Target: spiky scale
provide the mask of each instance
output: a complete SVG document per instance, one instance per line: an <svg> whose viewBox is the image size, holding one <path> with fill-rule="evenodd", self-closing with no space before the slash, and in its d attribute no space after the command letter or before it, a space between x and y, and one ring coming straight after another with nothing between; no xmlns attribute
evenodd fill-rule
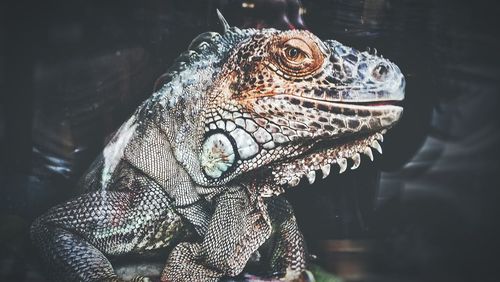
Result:
<svg viewBox="0 0 500 282"><path fill-rule="evenodd" d="M226 33L230 28L230 26L220 11L217 8L217 14L221 24L223 27L224 33Z"/></svg>
<svg viewBox="0 0 500 282"><path fill-rule="evenodd" d="M331 165L330 164L326 164L322 166L321 165L322 177L323 179L327 177L329 174L331 169Z"/></svg>
<svg viewBox="0 0 500 282"><path fill-rule="evenodd" d="M312 184L314 183L316 176L316 174L314 170L313 170L308 173L307 174L307 178L309 183Z"/></svg>
<svg viewBox="0 0 500 282"><path fill-rule="evenodd" d="M364 152L362 153L369 157L369 158L372 162L374 159L372 151L370 147L364 147L362 152Z"/></svg>
<svg viewBox="0 0 500 282"><path fill-rule="evenodd" d="M373 140L371 144L371 148L372 147L378 151L380 153L378 154L382 154L382 149L380 145L377 140Z"/></svg>
<svg viewBox="0 0 500 282"><path fill-rule="evenodd" d="M345 158L338 158L337 161L338 166L339 164L340 171L339 169L339 174L340 174L346 171L347 167L347 159Z"/></svg>
<svg viewBox="0 0 500 282"><path fill-rule="evenodd" d="M354 163L352 167L350 168L353 170L358 168L360 164L361 160L359 153L355 153L351 158L352 159Z"/></svg>

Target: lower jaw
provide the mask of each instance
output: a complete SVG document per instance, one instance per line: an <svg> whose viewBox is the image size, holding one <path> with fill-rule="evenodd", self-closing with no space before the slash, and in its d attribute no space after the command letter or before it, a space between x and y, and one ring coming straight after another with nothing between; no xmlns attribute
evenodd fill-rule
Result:
<svg viewBox="0 0 500 282"><path fill-rule="evenodd" d="M372 131L360 133L353 133L340 137L333 139L326 138L326 139L314 141L314 145L310 151L307 154L323 152L326 150L337 147L346 145L347 144L361 140L366 139L373 135L378 131L374 130L376 131Z"/></svg>
<svg viewBox="0 0 500 282"><path fill-rule="evenodd" d="M300 180L305 176L309 183L313 183L317 175L316 171L321 171L322 177L324 178L329 175L330 171L336 163L340 173L344 172L347 168L348 164L348 159L352 159L351 169L355 169L360 165L361 159L361 154L367 155L372 160L373 156L372 148L376 150L381 154L382 152L379 142L383 142L383 135L387 130L376 132L344 138L333 141L321 141L309 151L302 156L273 166L272 172L275 182L281 185L295 186L299 184Z"/></svg>

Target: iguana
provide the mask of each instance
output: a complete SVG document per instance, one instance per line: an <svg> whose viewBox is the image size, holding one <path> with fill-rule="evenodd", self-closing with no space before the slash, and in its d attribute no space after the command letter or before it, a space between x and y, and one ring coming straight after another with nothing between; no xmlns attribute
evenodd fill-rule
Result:
<svg viewBox="0 0 500 282"><path fill-rule="evenodd" d="M225 30L222 34L212 32L204 33L195 38L170 69L164 85L140 106L120 128L81 180L79 196L51 209L34 222L31 229L31 236L55 280L74 281L123 281L115 274L109 257L164 248L170 252L161 276L161 281L215 281L221 278L240 274L251 257L266 274L286 280L296 279L306 269L307 255L303 237L299 230L291 207L282 194L304 178L313 183L319 170L324 179L336 163L343 173L349 164L353 170L360 165L361 153L373 160L372 147L381 153L379 142L388 128L392 127L402 114L402 107L395 105L404 98L405 79L397 66L372 52L360 52L333 40L322 41L310 32L302 30L280 31L273 29L239 29L231 26L221 17ZM146 277L137 276L133 281L149 281Z"/></svg>

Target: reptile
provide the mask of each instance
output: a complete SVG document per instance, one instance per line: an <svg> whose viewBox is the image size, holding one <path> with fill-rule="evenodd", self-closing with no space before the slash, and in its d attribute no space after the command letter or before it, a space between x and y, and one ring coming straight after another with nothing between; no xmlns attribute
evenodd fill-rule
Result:
<svg viewBox="0 0 500 282"><path fill-rule="evenodd" d="M250 263L256 264L261 274L289 281L299 279L306 269L309 256L291 206L284 197L284 192L304 179L313 184L317 176L327 177L332 167L338 167L340 173L359 167L362 156L373 160L372 148L380 152L383 135L400 119L403 109L399 104L404 97L405 80L398 66L374 52L358 51L333 40L323 41L306 30L242 29L229 26L219 13L224 33L206 32L196 37L170 68L161 88L149 97L118 130L79 182L77 196L50 209L32 223L31 237L48 269L52 280L71 281L124 281L115 273L111 260L126 254L144 254L156 250L169 252L161 277L161 281L217 281L224 277L238 276ZM137 276L133 281L150 281L147 277Z"/></svg>

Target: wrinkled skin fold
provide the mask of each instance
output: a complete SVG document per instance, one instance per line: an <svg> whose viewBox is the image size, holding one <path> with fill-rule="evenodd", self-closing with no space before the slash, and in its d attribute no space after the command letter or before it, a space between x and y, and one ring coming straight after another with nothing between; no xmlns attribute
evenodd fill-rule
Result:
<svg viewBox="0 0 500 282"><path fill-rule="evenodd" d="M161 281L215 281L224 276L236 276L243 271L249 260L259 265L262 274L289 280L297 279L307 267L307 251L291 207L281 194L304 178L313 183L318 172L325 178L336 165L341 173L349 166L354 169L360 165L362 154L373 160L372 147L381 153L382 135L398 121L403 109L394 103L403 99L405 82L399 68L388 60L366 52L359 52L332 40L322 41L308 31L242 30L226 27L224 34L204 33L194 39L189 48L174 64L167 75L163 86L139 107L130 119L125 122L79 183L80 196L52 208L34 222L31 231L32 238L47 265L51 280L70 281L121 281L108 258L130 253L141 253L163 248L171 250L161 277ZM133 281L149 281L146 277L139 276Z"/></svg>

